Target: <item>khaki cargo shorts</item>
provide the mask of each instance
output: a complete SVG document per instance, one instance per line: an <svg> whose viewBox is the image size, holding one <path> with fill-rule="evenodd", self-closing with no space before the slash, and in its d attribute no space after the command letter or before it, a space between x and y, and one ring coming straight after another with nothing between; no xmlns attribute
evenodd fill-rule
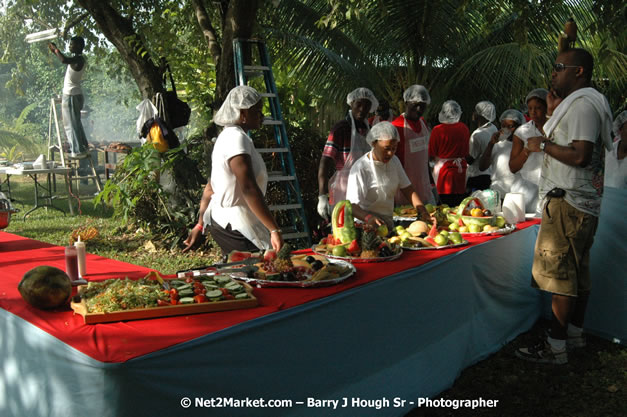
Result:
<svg viewBox="0 0 627 417"><path fill-rule="evenodd" d="M541 225L535 247L532 271L532 286L553 293L570 296L576 296L589 293L591 284L589 266L590 249L593 242L598 223L598 218L575 209L562 198L550 198L544 207Z"/></svg>

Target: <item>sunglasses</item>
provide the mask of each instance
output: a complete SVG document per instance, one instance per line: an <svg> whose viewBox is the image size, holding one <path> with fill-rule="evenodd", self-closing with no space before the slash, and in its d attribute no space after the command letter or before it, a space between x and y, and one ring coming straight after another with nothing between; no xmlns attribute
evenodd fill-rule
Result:
<svg viewBox="0 0 627 417"><path fill-rule="evenodd" d="M555 63L557 64L553 64L553 70L556 72L561 72L565 70L567 68L577 68L581 66L577 65L566 65L562 63Z"/></svg>

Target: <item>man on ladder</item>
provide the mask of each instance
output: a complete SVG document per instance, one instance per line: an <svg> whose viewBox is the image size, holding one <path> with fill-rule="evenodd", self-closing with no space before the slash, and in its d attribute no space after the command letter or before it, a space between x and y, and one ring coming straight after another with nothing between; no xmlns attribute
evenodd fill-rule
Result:
<svg viewBox="0 0 627 417"><path fill-rule="evenodd" d="M86 65L82 52L85 44L83 37L72 37L70 44L70 51L74 56L68 57L61 53L57 47L53 42L48 44L49 49L59 58L62 63L67 65L63 89L62 108L63 122L66 134L70 147L70 156L75 158L88 153L88 142L81 121L81 113L84 103L84 97L82 92L81 83Z"/></svg>
<svg viewBox="0 0 627 417"><path fill-rule="evenodd" d="M54 43L48 43L49 49L59 58L62 63L67 65L64 81L62 101L62 115L64 127L70 149L70 159L80 159L80 165L76 176L84 181L88 178L93 178L99 191L103 188L95 169L94 163L88 151L89 147L85 132L81 120L81 113L84 103L84 98L81 86L81 82L85 71L86 63L82 54L85 44L83 37L75 36L70 40L70 51L74 56L68 57L61 53ZM81 176L91 168L92 176Z"/></svg>

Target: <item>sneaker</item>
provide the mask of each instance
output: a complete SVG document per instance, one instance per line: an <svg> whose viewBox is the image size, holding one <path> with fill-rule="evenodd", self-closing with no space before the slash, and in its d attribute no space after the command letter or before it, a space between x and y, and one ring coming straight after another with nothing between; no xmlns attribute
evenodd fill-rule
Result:
<svg viewBox="0 0 627 417"><path fill-rule="evenodd" d="M532 362L554 364L559 365L568 363L568 356L566 350L562 352L554 352L548 342L543 341L534 346L526 348L520 348L516 350L515 354L518 358Z"/></svg>
<svg viewBox="0 0 627 417"><path fill-rule="evenodd" d="M567 340L566 341L566 346L567 350L571 350L579 348L582 348L586 346L586 340L585 336L581 335L579 336L568 336Z"/></svg>

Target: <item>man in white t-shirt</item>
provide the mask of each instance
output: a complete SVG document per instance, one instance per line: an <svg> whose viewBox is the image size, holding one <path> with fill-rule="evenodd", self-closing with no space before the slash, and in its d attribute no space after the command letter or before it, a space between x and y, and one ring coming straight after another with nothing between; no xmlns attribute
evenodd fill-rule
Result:
<svg viewBox="0 0 627 417"><path fill-rule="evenodd" d="M551 293L553 317L548 337L535 346L517 349L516 355L523 359L540 363L564 364L568 362L567 348L584 347L585 343L582 330L587 302L591 288L589 265L590 250L597 227L603 189L603 147L611 148L611 111L606 98L590 86L593 67L593 59L590 53L582 49L570 49L559 54L553 67L552 78L552 91L547 95L548 120L544 126L545 136L528 138L527 147L530 152L544 152L544 157L539 188L540 198L544 200L541 224L536 243L532 271L532 286Z"/></svg>
<svg viewBox="0 0 627 417"><path fill-rule="evenodd" d="M84 105L84 98L81 86L81 82L85 71L86 63L82 54L85 42L82 37L76 36L71 39L70 44L70 51L75 56L69 57L60 52L54 43L49 43L48 47L60 60L63 64L67 65L63 88L62 107L63 124L70 147L70 153L72 157L79 157L87 155L88 147L88 142L81 121L81 111Z"/></svg>

